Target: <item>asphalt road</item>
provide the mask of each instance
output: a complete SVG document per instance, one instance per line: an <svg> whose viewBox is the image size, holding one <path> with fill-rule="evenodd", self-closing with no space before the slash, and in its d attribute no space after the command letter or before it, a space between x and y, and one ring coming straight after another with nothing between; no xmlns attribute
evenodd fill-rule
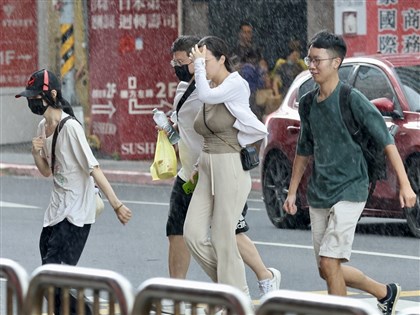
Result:
<svg viewBox="0 0 420 315"><path fill-rule="evenodd" d="M170 186L146 186L114 184L113 186L120 199L133 210L133 218L126 227L120 224L108 203L105 201L105 211L92 228L88 241L79 264L81 266L113 270L124 276L136 287L146 279L167 276L167 240L165 234L166 220L170 190ZM410 236L403 220L385 220L362 219L359 225L354 244L351 265L361 269L374 279L383 282L399 282L403 288L399 308L416 305L420 306L420 240ZM51 180L28 177L0 176L0 256L12 259L21 264L29 274L40 265L38 243L45 208L48 203L51 184ZM325 293L325 283L319 278L315 265L311 244L310 230L278 230L269 221L259 192L252 192L248 200L250 209L247 218L251 228L247 235L255 242L262 257L267 266L279 269L282 273L281 287L285 289ZM209 280L194 261L189 270L188 279L207 281ZM258 290L255 275L247 268L247 276L252 298L258 299ZM350 288L349 292L355 297L365 299L374 303L373 298Z"/></svg>

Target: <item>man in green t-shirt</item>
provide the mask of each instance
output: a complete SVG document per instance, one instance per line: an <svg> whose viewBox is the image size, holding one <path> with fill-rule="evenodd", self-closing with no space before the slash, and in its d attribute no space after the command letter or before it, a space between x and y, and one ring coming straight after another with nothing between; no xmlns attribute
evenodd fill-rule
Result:
<svg viewBox="0 0 420 315"><path fill-rule="evenodd" d="M283 207L288 214L296 214L296 193L305 169L311 156L313 156L314 163L307 193L312 230L313 244L320 275L326 282L329 294L346 296L348 286L370 293L378 299L378 306L382 313L394 315L401 288L397 283L382 284L368 277L355 268L341 263L349 261L357 223L367 200L369 182L366 163L361 148L352 138L340 114L339 95L342 84L339 80L338 70L346 54L346 45L342 37L322 30L314 36L309 45L308 55L305 59L314 80L319 86L319 91L312 102L308 115L300 109L301 127L288 195ZM379 111L358 91L353 89L349 97L351 109L355 120L369 135L375 139L378 146L382 146L388 159L395 170L399 182L401 207L414 207L416 200L416 195L411 187L401 159L393 140Z"/></svg>

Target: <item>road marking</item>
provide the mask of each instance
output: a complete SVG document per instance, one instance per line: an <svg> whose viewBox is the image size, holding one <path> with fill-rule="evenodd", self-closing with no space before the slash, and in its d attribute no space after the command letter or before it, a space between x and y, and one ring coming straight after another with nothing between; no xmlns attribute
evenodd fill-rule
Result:
<svg viewBox="0 0 420 315"><path fill-rule="evenodd" d="M165 206L169 206L169 203L167 202L160 202L142 201L124 200L122 200L120 201L126 204L135 204L146 205ZM261 211L264 209L260 208L255 208L249 207L248 210L253 211ZM104 201L107 202L106 198ZM249 199L248 201L250 201Z"/></svg>
<svg viewBox="0 0 420 315"><path fill-rule="evenodd" d="M403 259L420 261L420 257L416 256L403 255L397 254L393 254L377 252L355 250L351 250L353 254L358 254L371 256L375 256L386 257ZM312 246L301 245L295 244L275 243L271 242L264 242L254 241L253 240L254 244L260 245L271 246L281 247L298 248L314 250Z"/></svg>
<svg viewBox="0 0 420 315"><path fill-rule="evenodd" d="M419 296L420 298L420 290L415 290L413 291L401 291L400 297L410 297Z"/></svg>
<svg viewBox="0 0 420 315"><path fill-rule="evenodd" d="M39 207L27 205L15 203L5 202L0 200L0 208L24 208L35 209L39 209Z"/></svg>
<svg viewBox="0 0 420 315"><path fill-rule="evenodd" d="M154 202L146 201L148 202L141 201L123 200L121 200L122 203L127 204L139 204L148 205L165 206L169 206L169 203L167 202ZM104 200L107 202L108 202L108 200Z"/></svg>
<svg viewBox="0 0 420 315"><path fill-rule="evenodd" d="M364 251L356 250L352 250L352 254L358 254L372 256L386 257L393 258L413 260L420 261L420 257L416 256L405 255L376 252ZM312 246L292 244L265 242L254 241L254 244L260 245L271 246L284 247L295 248L308 249L313 250ZM123 200L122 203L143 204L161 206L169 206L169 203L155 202L133 201L127 200ZM249 210L259 211L262 209L250 208Z"/></svg>
<svg viewBox="0 0 420 315"><path fill-rule="evenodd" d="M420 257L407 255L393 254L377 252L355 250L351 250L353 254L359 254L363 255L374 256L394 258L412 260L420 261ZM290 244L280 243L264 242L254 241L254 244L261 245L269 246L284 247L295 248L308 249L313 250L312 245L308 246L306 245ZM123 200L122 203L143 204L161 206L169 206L169 203L165 202L164 203L160 202L147 202L141 201ZM249 210L259 211L262 209L250 208Z"/></svg>
<svg viewBox="0 0 420 315"><path fill-rule="evenodd" d="M253 199L249 198L248 200L247 198L247 201L252 202L256 202L263 203L263 200L261 199Z"/></svg>
<svg viewBox="0 0 420 315"><path fill-rule="evenodd" d="M414 290L412 291L401 291L400 295L400 299L402 297L420 297L420 290ZM363 292L349 291L347 293L348 296L353 296L357 295L366 296L372 297L372 295L368 293ZM310 291L310 293L312 293L326 295L328 294L328 291L324 290L322 291Z"/></svg>

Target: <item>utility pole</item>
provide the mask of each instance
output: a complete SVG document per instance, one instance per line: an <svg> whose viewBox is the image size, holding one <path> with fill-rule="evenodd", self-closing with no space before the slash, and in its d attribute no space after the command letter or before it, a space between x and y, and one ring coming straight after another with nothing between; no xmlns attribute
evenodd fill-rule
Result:
<svg viewBox="0 0 420 315"><path fill-rule="evenodd" d="M75 61L74 48L75 40L73 23L74 19L74 9L72 0L63 0L61 10L60 21L61 43L60 52L61 64L60 73L61 71L63 97L69 101L72 106L76 116L80 122L84 123L83 112L83 108L78 104L75 89L75 66L74 68Z"/></svg>

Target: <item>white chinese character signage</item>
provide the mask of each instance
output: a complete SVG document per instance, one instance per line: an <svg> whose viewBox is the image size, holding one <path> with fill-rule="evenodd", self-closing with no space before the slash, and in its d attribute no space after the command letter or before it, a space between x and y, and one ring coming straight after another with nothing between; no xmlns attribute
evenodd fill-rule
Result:
<svg viewBox="0 0 420 315"><path fill-rule="evenodd" d="M336 33L344 35L348 48L348 56L378 53L390 54L401 53L420 53L420 1L418 0L350 0L335 0L335 27Z"/></svg>

